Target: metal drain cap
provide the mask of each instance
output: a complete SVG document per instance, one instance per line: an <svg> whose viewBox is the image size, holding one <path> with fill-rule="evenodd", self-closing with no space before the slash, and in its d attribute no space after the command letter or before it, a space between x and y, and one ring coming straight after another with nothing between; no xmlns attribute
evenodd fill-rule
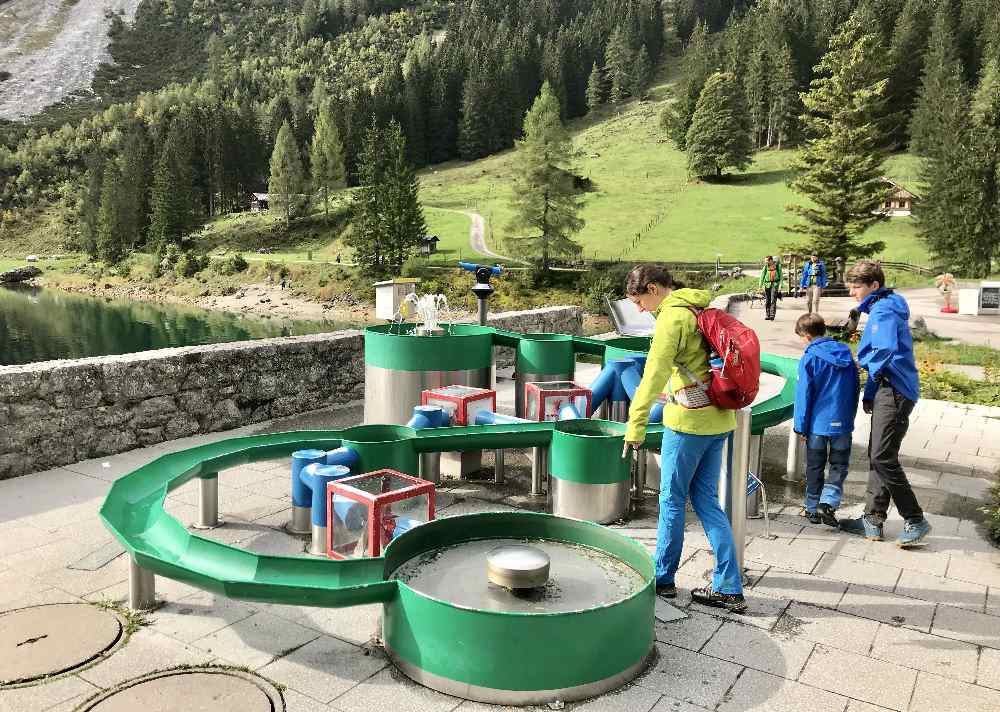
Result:
<svg viewBox="0 0 1000 712"><path fill-rule="evenodd" d="M489 582L511 589L529 589L543 586L549 581L550 567L550 557L543 551L534 547L523 545L503 545L490 551L487 558L487 571Z"/></svg>

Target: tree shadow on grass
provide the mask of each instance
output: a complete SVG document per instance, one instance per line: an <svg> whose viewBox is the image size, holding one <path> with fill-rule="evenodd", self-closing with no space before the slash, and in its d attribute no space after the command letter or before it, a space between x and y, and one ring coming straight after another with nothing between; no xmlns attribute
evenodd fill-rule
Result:
<svg viewBox="0 0 1000 712"><path fill-rule="evenodd" d="M786 169L775 169L771 170L740 174L728 173L721 176L709 176L700 178L702 182L714 185L724 185L738 187L752 187L786 182L793 176L793 171Z"/></svg>

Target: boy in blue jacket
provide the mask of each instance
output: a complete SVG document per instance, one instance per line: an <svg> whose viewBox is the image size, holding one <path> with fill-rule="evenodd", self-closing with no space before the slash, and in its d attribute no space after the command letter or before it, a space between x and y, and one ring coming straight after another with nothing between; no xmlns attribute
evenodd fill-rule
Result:
<svg viewBox="0 0 1000 712"><path fill-rule="evenodd" d="M872 416L869 450L870 467L865 515L857 519L840 521L841 529L877 541L883 540L883 527L891 498L904 522L904 527L895 544L902 548L918 545L931 530L899 461L899 449L908 427L909 417L919 397L919 381L908 320L910 313L905 299L884 287L885 276L880 264L861 260L848 271L846 278L851 295L860 303L859 311L868 314L868 320L859 344L858 357L860 366L869 373L862 400L864 410Z"/></svg>
<svg viewBox="0 0 1000 712"><path fill-rule="evenodd" d="M794 415L794 431L807 443L805 512L810 521L837 528L836 510L840 504L850 459L854 423L860 389L858 370L849 346L826 336L826 325L820 314L803 314L796 323L795 332L807 346L799 363ZM829 462L829 477L824 476Z"/></svg>

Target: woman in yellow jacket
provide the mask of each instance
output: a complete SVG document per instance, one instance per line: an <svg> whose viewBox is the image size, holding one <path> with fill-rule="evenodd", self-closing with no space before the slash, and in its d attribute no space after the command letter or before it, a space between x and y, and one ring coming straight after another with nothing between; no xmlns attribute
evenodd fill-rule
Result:
<svg viewBox="0 0 1000 712"><path fill-rule="evenodd" d="M623 455L643 442L650 411L660 394L666 394L667 402L663 412L664 431L661 454L661 491L655 563L657 594L670 598L676 597L675 577L682 551L686 501L689 496L713 549L716 562L712 585L691 591L693 601L742 613L746 608L731 526L718 501L718 482L724 442L735 427L735 412L712 406L701 386L709 379L709 357L693 311L707 307L711 299L707 291L682 288L665 269L650 265L639 265L630 272L626 285L627 297L642 311L652 312L656 317L656 326L642 379L631 405Z"/></svg>

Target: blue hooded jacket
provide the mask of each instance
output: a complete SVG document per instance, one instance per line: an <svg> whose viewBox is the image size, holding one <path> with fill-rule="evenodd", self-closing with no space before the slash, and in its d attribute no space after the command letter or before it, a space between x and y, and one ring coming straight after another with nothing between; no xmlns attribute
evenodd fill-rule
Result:
<svg viewBox="0 0 1000 712"><path fill-rule="evenodd" d="M800 283L800 288L804 289L809 287L810 277L814 269L816 272L816 285L821 288L826 288L828 283L824 260L818 260L815 264L808 260L803 267Z"/></svg>
<svg viewBox="0 0 1000 712"><path fill-rule="evenodd" d="M860 378L850 348L846 345L828 337L815 338L807 347L798 365L798 378L794 411L794 432L804 435L838 436L853 432L860 388Z"/></svg>
<svg viewBox="0 0 1000 712"><path fill-rule="evenodd" d="M912 337L908 322L910 315L907 303L903 297L886 288L880 288L865 299L859 306L859 311L868 314L868 320L861 338L857 354L860 366L868 372L868 379L864 391L864 401L874 401L879 378L884 378L904 397L915 402L919 399L920 390L919 379L914 356Z"/></svg>

